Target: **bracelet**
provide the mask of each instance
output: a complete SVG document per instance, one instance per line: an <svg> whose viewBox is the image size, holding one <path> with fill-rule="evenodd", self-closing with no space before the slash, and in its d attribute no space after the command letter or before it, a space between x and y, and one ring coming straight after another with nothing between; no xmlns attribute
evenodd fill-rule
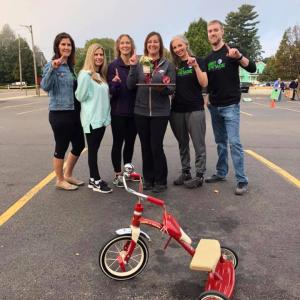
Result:
<svg viewBox="0 0 300 300"><path fill-rule="evenodd" d="M240 58L237 59L237 61L241 61L244 56L242 55L244 54L241 54Z"/></svg>

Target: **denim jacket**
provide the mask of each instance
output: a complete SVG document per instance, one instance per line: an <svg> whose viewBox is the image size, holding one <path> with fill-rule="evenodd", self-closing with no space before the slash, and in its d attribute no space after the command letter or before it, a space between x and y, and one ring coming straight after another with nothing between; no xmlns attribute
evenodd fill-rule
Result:
<svg viewBox="0 0 300 300"><path fill-rule="evenodd" d="M48 62L45 66L43 72L41 84L42 89L49 93L50 100L49 105L49 110L52 111L70 110L74 110L74 81L75 79L73 74L70 70L68 65L64 64L55 69L52 67L52 63Z"/></svg>

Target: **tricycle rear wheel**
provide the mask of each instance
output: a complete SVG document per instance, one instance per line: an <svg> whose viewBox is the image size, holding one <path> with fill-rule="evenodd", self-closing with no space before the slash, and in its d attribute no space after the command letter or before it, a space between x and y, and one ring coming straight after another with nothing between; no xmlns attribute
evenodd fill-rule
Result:
<svg viewBox="0 0 300 300"><path fill-rule="evenodd" d="M202 293L198 299L199 300L228 300L230 299L223 294L217 291L212 290L210 291L206 291Z"/></svg>

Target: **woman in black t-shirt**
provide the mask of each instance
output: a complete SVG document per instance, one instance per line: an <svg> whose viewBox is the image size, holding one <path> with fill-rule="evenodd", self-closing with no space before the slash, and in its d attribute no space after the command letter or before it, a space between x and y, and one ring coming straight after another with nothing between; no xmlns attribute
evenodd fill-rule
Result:
<svg viewBox="0 0 300 300"><path fill-rule="evenodd" d="M195 188L202 185L203 181L203 176L206 169L206 152L205 137L206 127L204 105L204 100L202 94L202 87L206 87L208 81L204 61L193 56L189 48L187 39L183 36L175 36L171 41L170 46L170 50L176 69L176 92L172 104L170 120L171 127L178 142L182 168L181 174L174 182L175 185L183 185L189 188ZM191 137L195 151L195 163L196 175L193 179L191 174L189 141Z"/></svg>

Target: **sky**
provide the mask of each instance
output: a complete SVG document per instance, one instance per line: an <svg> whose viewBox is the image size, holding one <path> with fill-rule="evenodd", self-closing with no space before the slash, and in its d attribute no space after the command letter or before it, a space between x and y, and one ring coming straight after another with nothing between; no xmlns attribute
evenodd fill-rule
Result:
<svg viewBox="0 0 300 300"><path fill-rule="evenodd" d="M250 4L255 6L255 10L259 15L258 36L264 52L262 57L267 57L275 54L285 30L289 27L300 24L300 0L285 0L280 2L272 0L243 1L239 0L224 1L187 0L154 0L150 1L138 0L54 0L48 1L26 0L2 0L0 14L0 28L7 23L15 32L25 38L31 47L31 39L29 31L19 25L32 25L33 29L34 42L44 53L48 61L52 55L53 41L57 33L64 31L72 35L77 47L83 47L86 41L92 38L103 38L107 37L115 39L122 33L130 34L135 41L138 54L142 52L145 36L153 30L160 32L163 38L165 47L168 48L171 38L178 34L182 34L187 31L190 23L197 20L201 17L207 21L214 19L224 21L227 14L238 9L242 4Z"/></svg>

